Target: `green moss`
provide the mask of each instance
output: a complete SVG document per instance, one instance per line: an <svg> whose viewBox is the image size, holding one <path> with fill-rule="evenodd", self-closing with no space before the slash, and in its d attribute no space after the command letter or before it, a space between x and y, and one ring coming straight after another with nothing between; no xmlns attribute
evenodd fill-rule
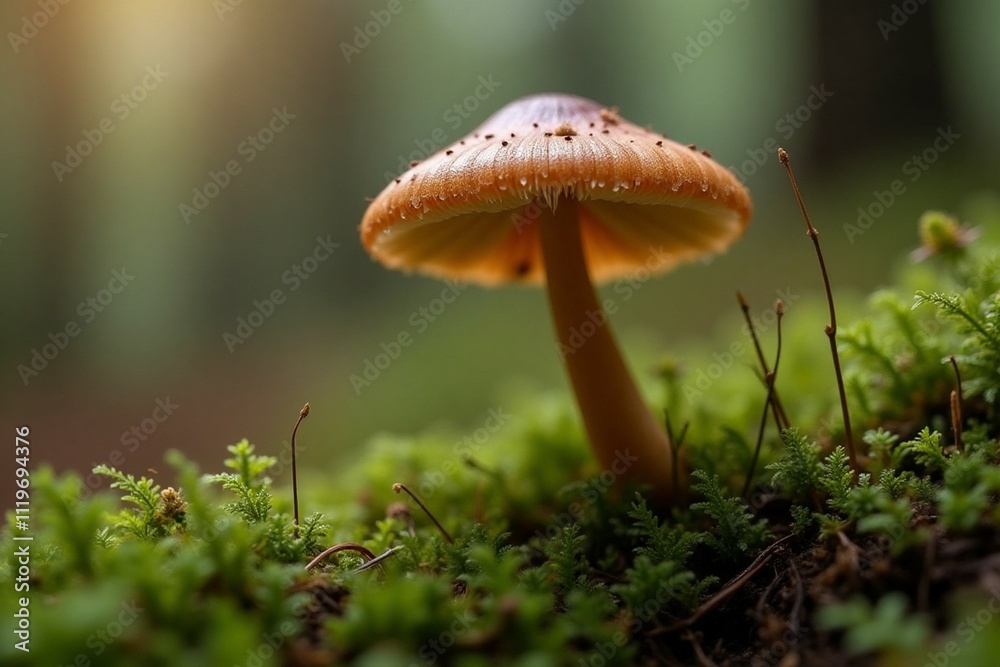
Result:
<svg viewBox="0 0 1000 667"><path fill-rule="evenodd" d="M30 591L2 588L0 632L12 638L20 596L30 595L31 654L0 644L4 665L453 664L623 665L669 656L680 663L696 661L695 641L740 665L771 649L763 635L775 617L797 638L793 650L815 656L875 653L918 659L966 632L961 614L987 604L977 578L983 559L1000 545L997 397L1000 390L1000 299L995 245L933 215L922 222L926 261L902 269L896 286L871 296L862 318L844 327L840 341L852 410L863 436L860 475L851 469L837 425L836 388L814 359L826 353L823 304L796 304L787 326L778 387L794 428L766 428L756 489L748 500L737 497L752 454L765 391L757 376L737 364L708 388L694 381L713 358L711 349L664 365L653 389L675 424L688 423L683 451L692 474L691 505L665 510L648 504L642 489L618 489L591 461L572 406L566 396L513 397L501 427L475 447L459 435L439 430L413 436L378 435L349 471L299 489L308 516L296 527L290 515L289 489L276 487L268 474L275 460L246 441L231 446L221 472L205 475L176 451L168 456L171 484L101 466L94 470L112 480L112 491L82 500L80 479L41 468L30 476L34 511ZM12 582L18 573L15 517L7 515L2 579ZM953 354L963 375L961 439L952 426ZM405 483L442 522L453 543L412 503L392 492L395 483ZM997 624L978 630L968 656L1000 644ZM304 565L331 544L358 544L330 556L308 572ZM959 563L953 573L933 555L945 550ZM385 557L368 569L358 548ZM770 562L741 577L759 556ZM682 633L693 622L697 635Z"/></svg>

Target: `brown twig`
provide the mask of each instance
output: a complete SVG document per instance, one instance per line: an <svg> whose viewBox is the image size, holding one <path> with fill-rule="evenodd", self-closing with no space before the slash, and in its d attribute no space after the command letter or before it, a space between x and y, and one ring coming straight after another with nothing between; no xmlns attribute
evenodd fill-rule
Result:
<svg viewBox="0 0 1000 667"><path fill-rule="evenodd" d="M433 522L444 537L449 543L453 544L454 540L445 528L415 494L413 494L403 483L394 483L392 489L397 493L404 492L412 498L424 512Z"/></svg>
<svg viewBox="0 0 1000 667"><path fill-rule="evenodd" d="M310 570L322 561L331 555L343 551L352 551L360 553L370 561L376 558L370 550L363 546L355 543L345 542L329 547L311 561L305 567L306 571Z"/></svg>
<svg viewBox="0 0 1000 667"><path fill-rule="evenodd" d="M716 663L709 658L705 653L696 634L690 630L686 630L681 636L681 638L691 643L693 649L698 663L699 667L718 667Z"/></svg>
<svg viewBox="0 0 1000 667"><path fill-rule="evenodd" d="M757 437L754 453L742 491L742 497L746 498L753 479L761 448L767 420L768 409L773 407L773 402L775 382L781 355L782 341L782 334L781 323L784 312L784 306L782 300L778 299L775 304L775 311L777 319L777 349L774 369L766 373L767 387L767 398L764 405ZM776 427L781 431L781 423L775 414Z"/></svg>
<svg viewBox="0 0 1000 667"><path fill-rule="evenodd" d="M951 417L956 449L960 451L964 451L962 435L962 380L959 368L955 357L952 354L949 358L956 378L956 389L951 392L950 399Z"/></svg>
<svg viewBox="0 0 1000 667"><path fill-rule="evenodd" d="M841 545L845 550L850 561L853 570L855 574L860 574L861 569L860 558L861 551L860 547L856 544L842 531L837 531L836 535Z"/></svg>
<svg viewBox="0 0 1000 667"><path fill-rule="evenodd" d="M803 578L794 560L790 560L789 567L795 577L796 585L796 597L788 621L789 630L795 635L799 633L802 608L805 600L805 588Z"/></svg>
<svg viewBox="0 0 1000 667"><path fill-rule="evenodd" d="M353 573L356 574L367 570L374 567L379 567L381 571L381 563L405 547L401 545L399 545L394 547L390 548L380 555L371 559L354 570Z"/></svg>
<svg viewBox="0 0 1000 667"><path fill-rule="evenodd" d="M840 362L836 339L837 329L835 306L830 283L818 236L818 231L812 224L806 209L789 162L788 154L783 148L779 148L778 153L779 161L785 168L807 227L807 232L813 243L816 252L822 275L830 313L830 321L824 330L829 339L839 394L844 423L846 445L851 467L856 478L859 471L846 394Z"/></svg>
<svg viewBox="0 0 1000 667"><path fill-rule="evenodd" d="M758 622L762 622L764 618L765 607L767 606L767 602L776 587L784 579L785 571L777 574L773 580L767 585L758 600L755 610L756 618Z"/></svg>
<svg viewBox="0 0 1000 667"><path fill-rule="evenodd" d="M652 636L670 633L690 627L696 623L706 614L730 597L741 588L769 562L772 557L781 549L785 542L793 538L795 534L789 534L773 543L763 550L751 564L739 575L728 583L718 592L699 606L692 615L669 626L660 627L648 632L646 636Z"/></svg>
<svg viewBox="0 0 1000 667"><path fill-rule="evenodd" d="M297 473L296 450L296 436L299 426L304 419L309 415L310 407L309 403L305 403L293 428L290 440L290 444L292 456L292 462L291 464L292 470L293 502L294 522L294 537L298 538L299 517L299 513L297 489Z"/></svg>
<svg viewBox="0 0 1000 667"><path fill-rule="evenodd" d="M736 295L755 349L764 377L771 371L763 353L757 334L755 326L750 315L750 310L749 305L741 291L737 290ZM790 422L778 395L777 390L775 390L772 402L772 406L774 413L775 422L782 428L786 429L790 427Z"/></svg>

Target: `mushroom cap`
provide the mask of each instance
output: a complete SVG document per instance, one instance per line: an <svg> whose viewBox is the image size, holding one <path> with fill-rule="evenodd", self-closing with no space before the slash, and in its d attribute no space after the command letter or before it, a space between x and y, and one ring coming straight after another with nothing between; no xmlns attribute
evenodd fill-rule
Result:
<svg viewBox="0 0 1000 667"><path fill-rule="evenodd" d="M548 205L567 197L576 200L587 265L593 282L603 282L635 272L641 266L656 274L708 254L721 252L744 231L752 212L749 193L734 175L702 152L626 121L613 110L585 98L561 94L539 94L516 100L496 112L471 134L424 160L394 180L370 203L360 226L361 240L370 254L386 266L465 282L493 285L505 282L544 284L545 275L537 224L544 224Z"/></svg>

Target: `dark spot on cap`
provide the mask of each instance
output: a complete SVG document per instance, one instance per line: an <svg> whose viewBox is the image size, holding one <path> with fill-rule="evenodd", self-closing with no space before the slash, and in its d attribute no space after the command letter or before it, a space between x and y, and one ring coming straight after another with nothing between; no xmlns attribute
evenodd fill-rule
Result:
<svg viewBox="0 0 1000 667"><path fill-rule="evenodd" d="M711 153L707 150L702 150L701 153L705 156L709 158L713 157L712 156Z"/></svg>
<svg viewBox="0 0 1000 667"><path fill-rule="evenodd" d="M483 137L488 140L494 138L495 135L493 134L488 134Z"/></svg>
<svg viewBox="0 0 1000 667"><path fill-rule="evenodd" d="M532 123L532 127L537 128L539 127L539 125L536 121L535 123Z"/></svg>
<svg viewBox="0 0 1000 667"><path fill-rule="evenodd" d="M566 141L572 141L572 136L566 136L564 137Z"/></svg>
<svg viewBox="0 0 1000 667"><path fill-rule="evenodd" d="M397 178L395 180L396 185L397 184L401 183L401 179Z"/></svg>
<svg viewBox="0 0 1000 667"><path fill-rule="evenodd" d="M420 164L420 162L418 161L412 161L408 164L411 168L416 166Z"/></svg>
<svg viewBox="0 0 1000 667"><path fill-rule="evenodd" d="M501 142L501 145L505 147L509 145L509 142L505 140Z"/></svg>
<svg viewBox="0 0 1000 667"><path fill-rule="evenodd" d="M656 145L662 147L663 145L663 141L661 140L656 142Z"/></svg>
<svg viewBox="0 0 1000 667"><path fill-rule="evenodd" d="M451 155L455 152L453 150L449 149L445 151L446 155Z"/></svg>
<svg viewBox="0 0 1000 667"><path fill-rule="evenodd" d="M609 130L605 129L601 131L603 132L601 133L605 134L609 134Z"/></svg>
<svg viewBox="0 0 1000 667"><path fill-rule="evenodd" d="M697 149L695 144L690 144L689 143L688 148L694 151L698 150Z"/></svg>
<svg viewBox="0 0 1000 667"><path fill-rule="evenodd" d="M554 135L550 132L543 133L545 137L550 137Z"/></svg>

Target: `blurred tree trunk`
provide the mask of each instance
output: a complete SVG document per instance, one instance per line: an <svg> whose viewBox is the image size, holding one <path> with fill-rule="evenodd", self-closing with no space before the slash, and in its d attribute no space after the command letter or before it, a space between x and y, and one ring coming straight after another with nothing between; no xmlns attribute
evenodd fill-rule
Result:
<svg viewBox="0 0 1000 667"><path fill-rule="evenodd" d="M920 0L826 0L818 5L815 28L820 82L834 95L832 103L816 116L819 131L814 134L814 147L820 163L832 165L864 153L871 146L890 146L909 141L931 140L937 127L949 124L940 59L939 36L934 3Z"/></svg>
<svg viewBox="0 0 1000 667"><path fill-rule="evenodd" d="M85 231L81 217L79 171L88 166L86 160L70 173L61 173L61 182L52 168L52 162L67 163L67 145L75 147L83 138L81 98L83 60L80 56L81 21L59 20L47 23L18 56L24 66L33 71L31 77L37 82L31 87L45 95L42 100L25 100L39 116L36 120L37 163L25 166L32 171L35 182L34 194L22 193L33 200L29 204L30 216L40 251L37 261L48 269L31 270L40 282L30 288L36 294L50 298L35 305L34 317L38 322L28 330L61 330L69 318L76 316L74 299L79 299L75 276L79 267L87 265L87 257L81 255L80 246ZM67 287L73 287L73 294L67 297Z"/></svg>

